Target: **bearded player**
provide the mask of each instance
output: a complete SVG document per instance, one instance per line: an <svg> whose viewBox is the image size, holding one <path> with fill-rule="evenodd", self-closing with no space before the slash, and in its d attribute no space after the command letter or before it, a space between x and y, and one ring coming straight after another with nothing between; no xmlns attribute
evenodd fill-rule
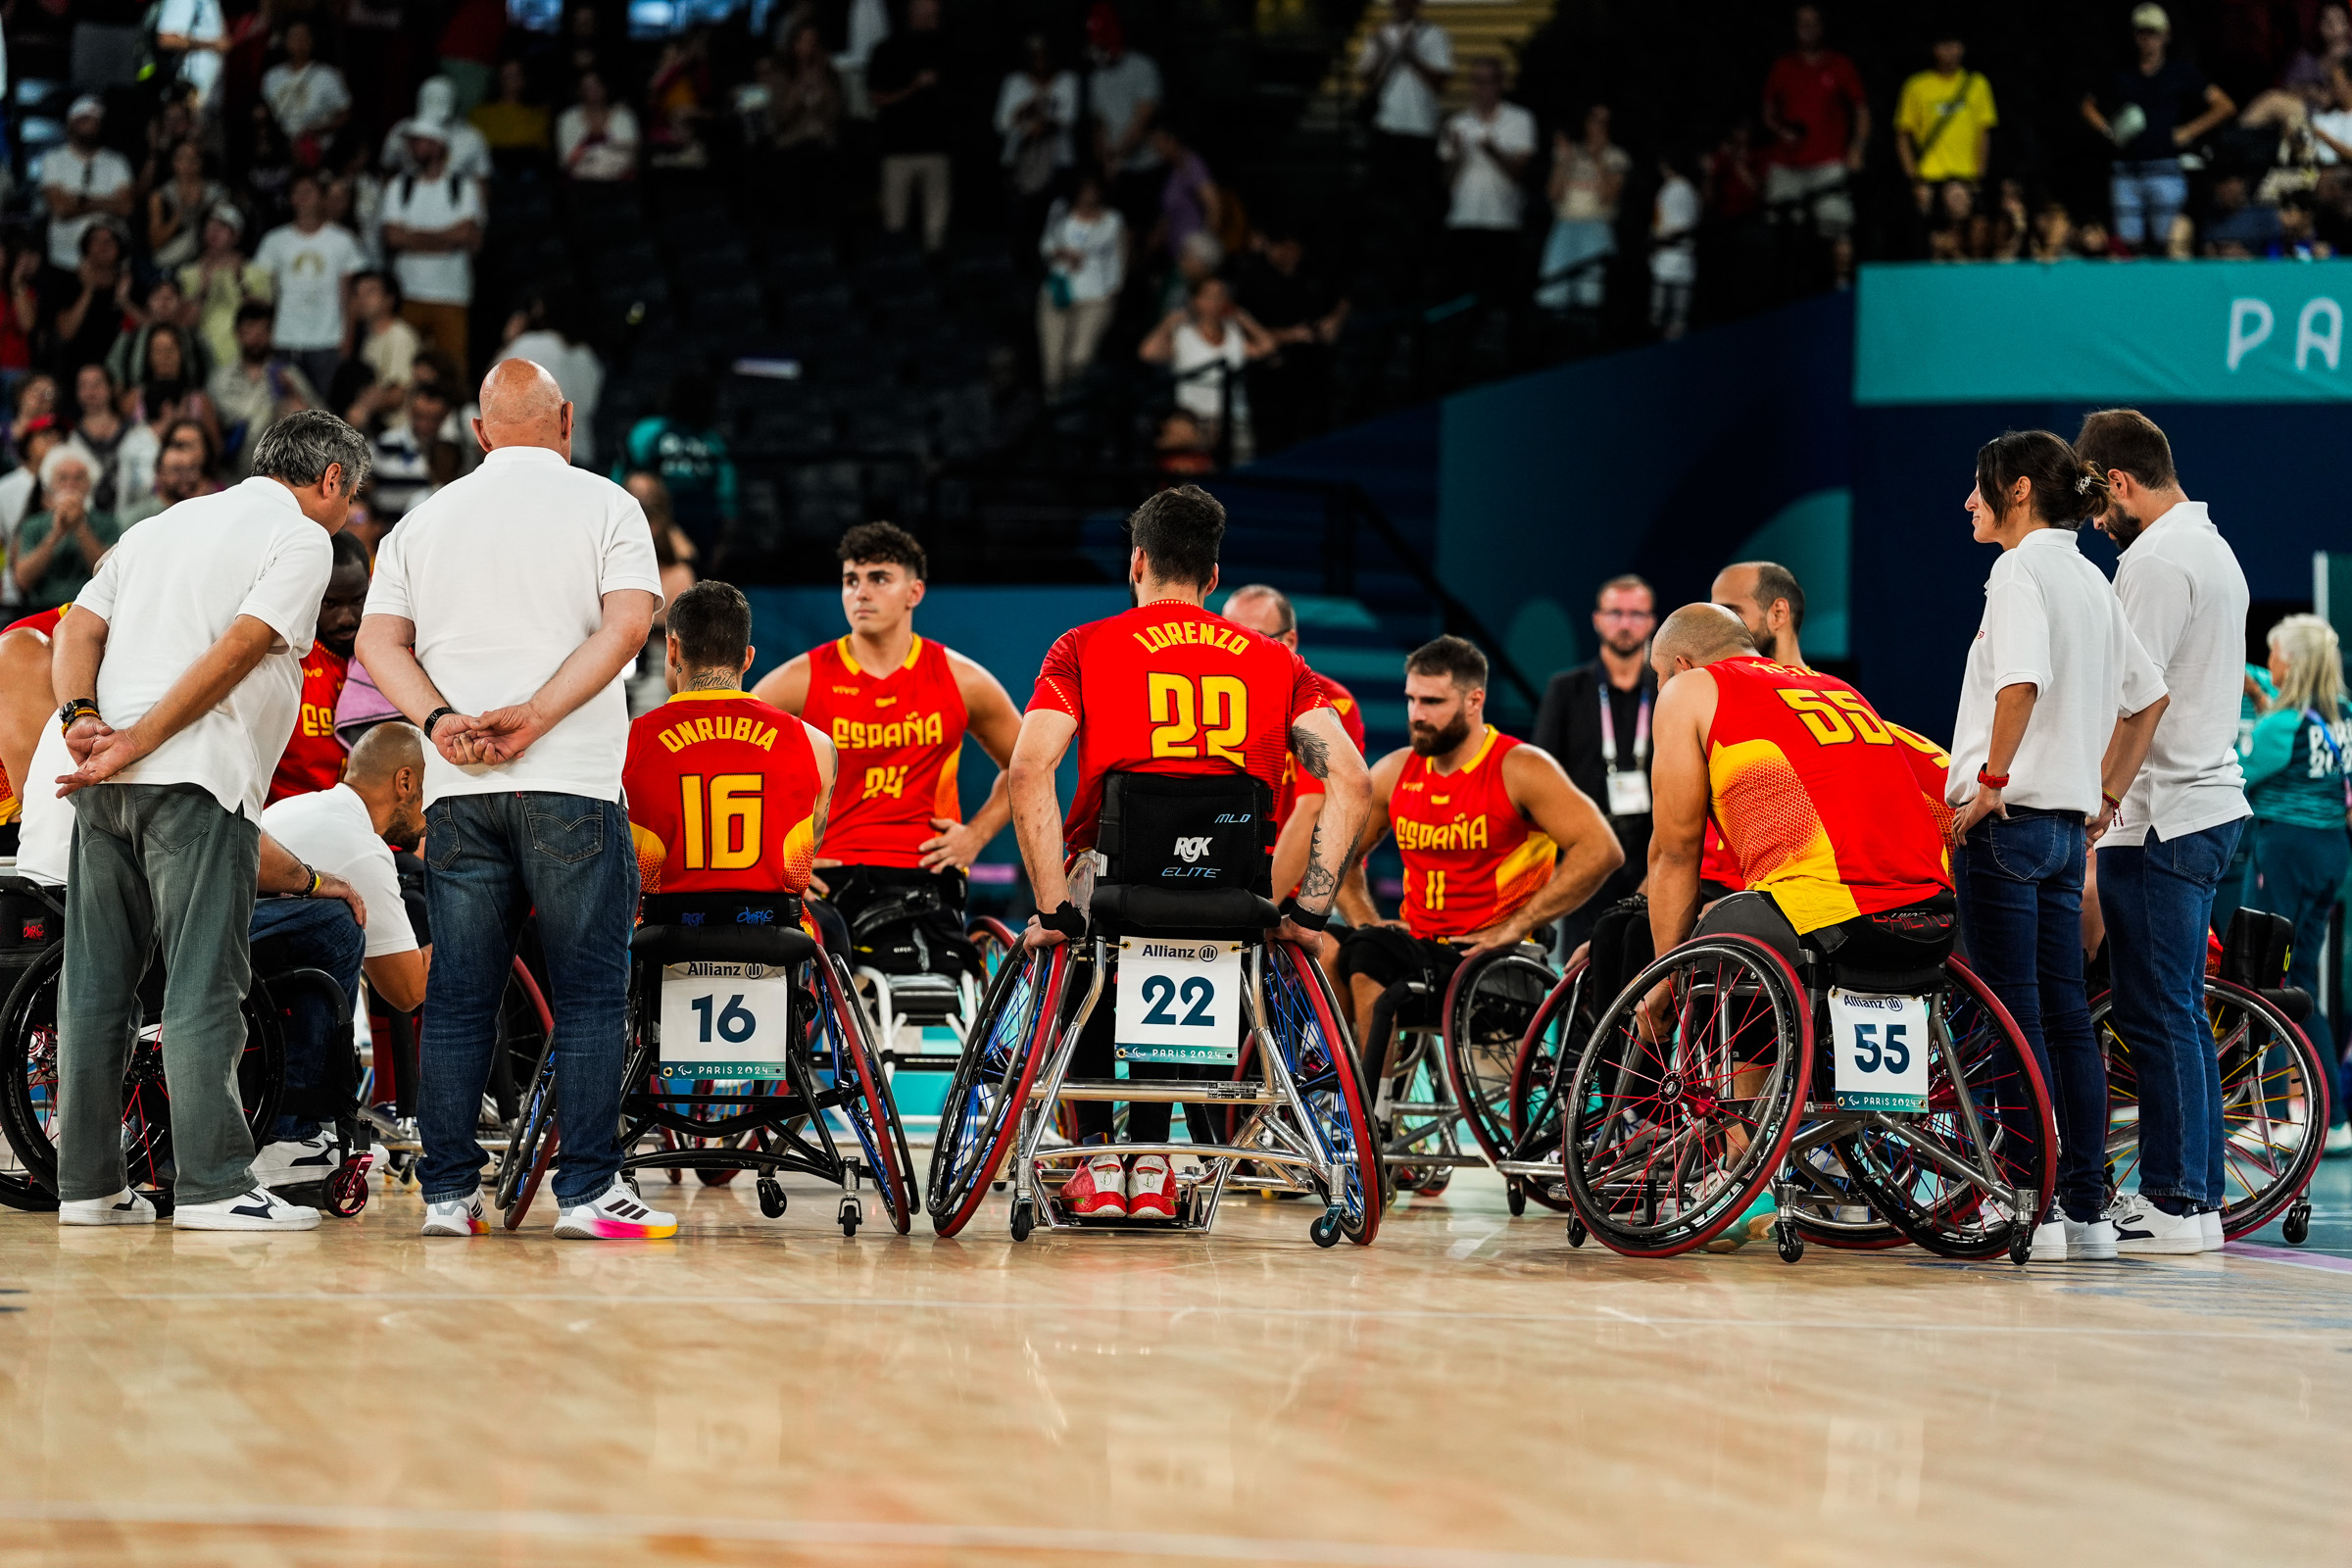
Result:
<svg viewBox="0 0 2352 1568"><path fill-rule="evenodd" d="M1386 756L1372 768L1373 817L1362 848L1367 854L1384 832L1395 832L1404 868L1401 920L1382 920L1373 904L1359 863L1350 875L1342 906L1353 928L1342 943L1339 966L1349 987L1359 1044L1368 1038L1373 1006L1387 988L1421 973L1439 987L1469 954L1515 945L1584 903L1623 861L1624 851L1609 822L1547 752L1502 734L1484 717L1489 662L1474 644L1445 635L1416 650L1404 662L1410 745Z"/></svg>
<svg viewBox="0 0 2352 1568"><path fill-rule="evenodd" d="M335 713L348 674L369 583L369 562L365 544L353 533L339 532L333 536L333 570L320 605L312 653L302 662L303 684L296 723L270 784L267 805L291 797L332 789L344 774L349 753L335 732Z"/></svg>
<svg viewBox="0 0 2352 1568"><path fill-rule="evenodd" d="M1007 776L1020 845L1040 911L1025 934L1032 947L1083 936L1088 916L1069 900L1068 858L1095 849L1107 774L1117 771L1186 776L1250 775L1274 792L1290 760L1324 783L1327 796L1296 896L1283 899L1280 937L1308 945L1321 930L1363 817L1367 793L1364 767L1315 677L1294 652L1207 612L1202 602L1215 585L1225 512L1208 493L1189 484L1152 496L1131 517L1130 584L1138 609L1065 632L1047 655L1019 733ZM1174 1218L1173 1185L1166 1157L1145 1152L1128 1163L1108 1148L1082 1164L1061 1192L1067 1210L1084 1217ZM1071 1073L1100 1080L1112 1077L1114 1007L1097 1006L1073 1054ZM1128 1133L1136 1143L1165 1143L1172 1118L1167 1102L1132 1102L1128 1110ZM1070 1102L1081 1143L1108 1144L1114 1112L1108 1102ZM1066 821L1056 797L1055 770L1074 741L1078 748L1079 780ZM1130 1077L1184 1076L1190 1069L1135 1062Z"/></svg>
<svg viewBox="0 0 2352 1568"><path fill-rule="evenodd" d="M1004 776L1021 721L1002 684L977 662L916 634L911 620L926 592L926 554L914 536L890 523L870 522L849 529L837 548L848 635L795 657L760 680L754 696L799 717L829 737L839 756L841 780L813 884L856 932L862 913L898 908L913 916L931 962L909 945L897 956L874 950L904 943L905 922L876 922L857 939L859 957L884 969L978 970L978 956L964 938L966 871L1010 816ZM999 767L999 776L979 810L966 822L960 804L958 765L967 731Z"/></svg>

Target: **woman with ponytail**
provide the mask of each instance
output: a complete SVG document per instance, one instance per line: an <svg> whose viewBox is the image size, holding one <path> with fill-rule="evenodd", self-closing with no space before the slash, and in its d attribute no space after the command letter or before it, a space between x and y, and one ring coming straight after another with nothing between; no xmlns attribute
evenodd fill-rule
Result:
<svg viewBox="0 0 2352 1568"><path fill-rule="evenodd" d="M2106 481L2053 433L2008 432L1981 450L1968 506L1976 540L2001 548L1985 586L1985 610L1967 661L1946 797L1956 811L1952 870L1968 957L2019 1024L2050 1088L2061 1145L2056 1212L2036 1217L2033 1256L2043 1261L2115 1257L2118 1234L2106 1216L2106 1076L2089 1025L2080 926L2086 846L2104 829L2145 752L2166 700L2161 675L2129 627L2106 578L2080 551L2076 531L2109 505Z"/></svg>

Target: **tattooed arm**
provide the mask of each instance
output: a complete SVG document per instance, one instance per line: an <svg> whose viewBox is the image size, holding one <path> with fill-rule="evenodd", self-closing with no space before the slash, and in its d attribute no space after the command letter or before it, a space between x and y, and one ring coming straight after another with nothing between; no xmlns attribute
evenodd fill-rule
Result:
<svg viewBox="0 0 2352 1568"><path fill-rule="evenodd" d="M1326 784L1326 801L1317 820L1297 896L1300 906L1312 914L1328 911L1352 858L1370 807L1370 783L1364 760L1348 740L1338 715L1329 709L1316 709L1301 715L1290 728L1291 747L1300 768ZM1301 941L1307 933L1290 927L1285 934Z"/></svg>

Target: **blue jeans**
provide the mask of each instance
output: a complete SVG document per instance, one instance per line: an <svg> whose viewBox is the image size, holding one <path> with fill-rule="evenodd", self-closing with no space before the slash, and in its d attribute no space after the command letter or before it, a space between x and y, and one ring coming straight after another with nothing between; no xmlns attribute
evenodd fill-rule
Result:
<svg viewBox="0 0 2352 1568"><path fill-rule="evenodd" d="M2147 243L2162 247L2186 198L2186 181L2178 157L2136 161L2119 161L2112 167L2111 195L2116 235L2134 248Z"/></svg>
<svg viewBox="0 0 2352 1568"><path fill-rule="evenodd" d="M253 970L264 979L305 966L325 972L342 988L346 1003L341 1018L335 1016L319 991L288 988L272 998L286 1010L284 1105L271 1130L275 1141L304 1141L318 1134L323 1117L341 1112L342 1106L330 1111L318 1102L319 1094L338 1079L327 1054L344 1026L350 1023L363 969L366 937L347 904L338 899L257 899L249 926Z"/></svg>
<svg viewBox="0 0 2352 1568"><path fill-rule="evenodd" d="M2145 1197L2220 1208L2227 1198L2218 1050L2203 1003L2207 943L2215 897L2228 871L2243 825L2242 819L2167 841L2151 826L2143 846L2102 847L2099 852L2099 897L2110 939L2115 1020L2133 1055L2139 1089L2140 1191Z"/></svg>
<svg viewBox="0 0 2352 1568"><path fill-rule="evenodd" d="M475 1131L498 1039L500 1008L522 925L535 911L549 971L560 1147L555 1192L562 1205L593 1200L611 1185L619 1168L618 1114L625 1052L628 948L641 884L625 811L613 802L551 793L513 792L444 798L426 810L427 906L435 944L420 1035L420 1184L427 1202L456 1200L475 1192L486 1157Z"/></svg>
<svg viewBox="0 0 2352 1568"><path fill-rule="evenodd" d="M2285 983L2311 994L2315 1004L2303 1027L2324 1060L2334 1068L2332 1118L2339 1125L2347 1119L2346 1093L2352 1089L2352 1072L2340 1062L2327 1012L2316 1004L2321 997L2319 975L2330 914L2352 860L2352 836L2341 826L2324 829L2257 819L2249 832L2258 886L2246 896L2248 905L2288 917L2295 926Z"/></svg>
<svg viewBox="0 0 2352 1568"><path fill-rule="evenodd" d="M2056 1198L2069 1218L2094 1220L2105 1206L2106 1075L2089 1024L2080 925L2086 837L2081 818L2013 808L2008 817L1990 816L1975 826L1953 858L1954 879L1968 959L2010 1013L2033 1051L2051 1097L2060 1144Z"/></svg>

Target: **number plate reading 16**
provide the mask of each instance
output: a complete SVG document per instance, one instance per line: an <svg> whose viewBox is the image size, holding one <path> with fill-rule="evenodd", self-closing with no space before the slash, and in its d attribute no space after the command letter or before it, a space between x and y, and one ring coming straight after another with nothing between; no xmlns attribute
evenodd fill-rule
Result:
<svg viewBox="0 0 2352 1568"><path fill-rule="evenodd" d="M1858 993L1833 988L1830 999L1837 1099L1839 1108L1917 1113L1928 1109L1928 1075L1929 1022L1927 999L1921 997Z"/></svg>
<svg viewBox="0 0 2352 1568"><path fill-rule="evenodd" d="M743 963L696 962L664 966L661 1002L661 1054L663 1072L672 1075L725 1080L784 1077L792 985L785 969Z"/></svg>
<svg viewBox="0 0 2352 1568"><path fill-rule="evenodd" d="M1232 1065L1236 1060L1242 1022L1241 950L1239 944L1132 937L1121 942L1115 985L1115 1054L1122 1060Z"/></svg>

